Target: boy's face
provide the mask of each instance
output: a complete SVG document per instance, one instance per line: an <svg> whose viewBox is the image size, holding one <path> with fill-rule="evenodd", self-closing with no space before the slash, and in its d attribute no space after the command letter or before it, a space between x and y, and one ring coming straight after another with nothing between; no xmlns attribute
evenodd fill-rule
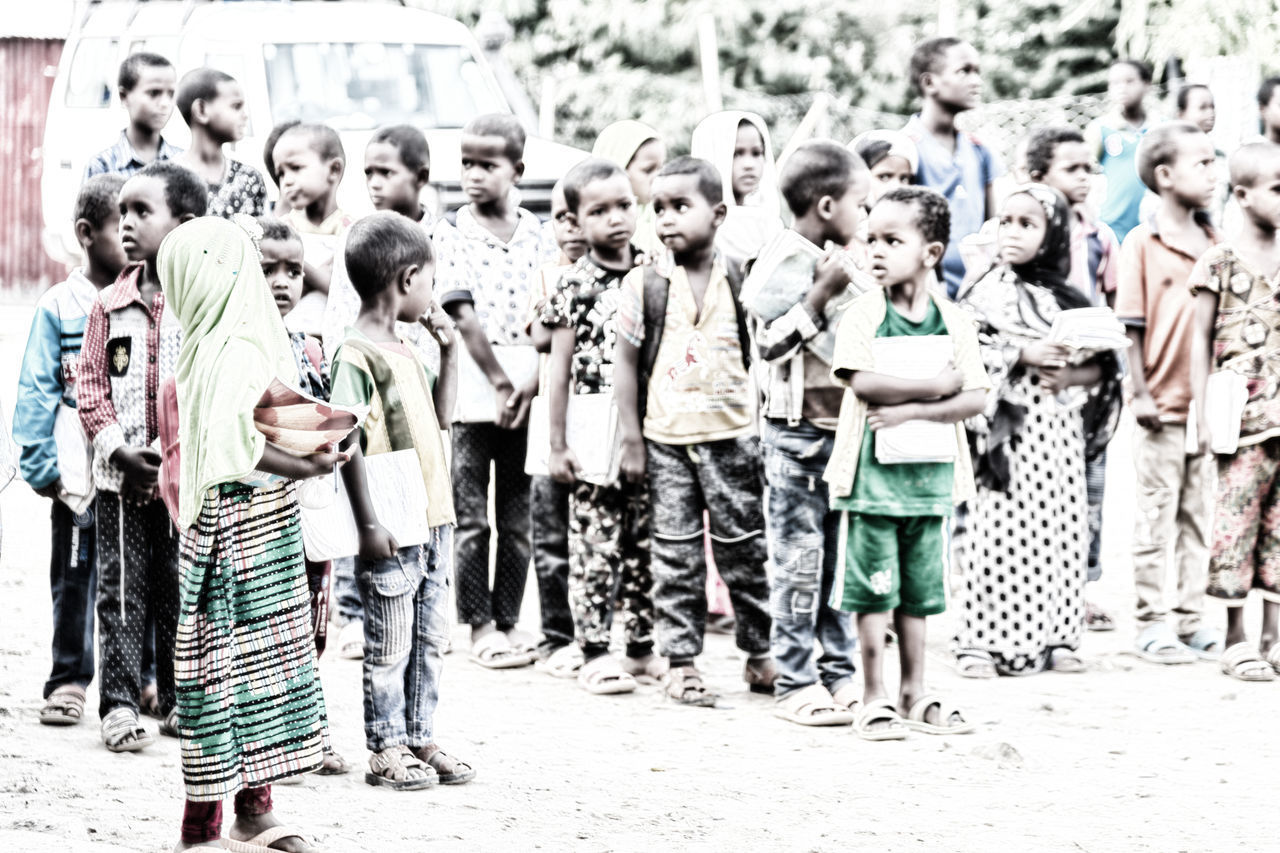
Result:
<svg viewBox="0 0 1280 853"><path fill-rule="evenodd" d="M616 252L624 250L629 244L635 231L637 216L637 208L630 183L625 174L616 173L610 177L589 182L581 188L578 209L576 215L587 243L592 249Z"/></svg>
<svg viewBox="0 0 1280 853"><path fill-rule="evenodd" d="M827 224L826 238L841 246L847 246L857 238L859 227L862 222L870 186L870 175L865 169L858 169L850 173L844 193L837 199L833 199Z"/></svg>
<svg viewBox="0 0 1280 853"><path fill-rule="evenodd" d="M376 210L390 210L417 220L421 210L420 192L427 181L427 169L415 171L408 168L401 158L399 149L387 142L372 142L366 147L364 172L368 194Z"/></svg>
<svg viewBox="0 0 1280 853"><path fill-rule="evenodd" d="M118 209L109 212L96 227L87 220L80 220L77 224L77 234L83 250L90 261L97 267L105 272L117 275L127 262L120 236L120 216Z"/></svg>
<svg viewBox="0 0 1280 853"><path fill-rule="evenodd" d="M120 212L120 238L125 256L132 262L154 260L164 237L181 223L181 219L172 213L165 198L166 185L161 179L152 176L136 175L128 180L121 189L119 202Z"/></svg>
<svg viewBox="0 0 1280 853"><path fill-rule="evenodd" d="M762 173L765 155L763 138L759 130L750 122L740 122L738 127L732 163L732 188L736 198L743 199L758 188Z"/></svg>
<svg viewBox="0 0 1280 853"><path fill-rule="evenodd" d="M665 162L666 156L665 144L661 140L654 138L643 143L633 156L625 169L633 190L639 204L647 204L652 200L651 189L652 181L657 172Z"/></svg>
<svg viewBox="0 0 1280 853"><path fill-rule="evenodd" d="M137 84L129 92L121 91L120 97L132 123L158 133L163 129L173 112L177 78L175 69L171 66L157 66L141 65Z"/></svg>
<svg viewBox="0 0 1280 853"><path fill-rule="evenodd" d="M407 288L403 291L397 319L402 322L415 322L425 314L431 303L434 277L434 262L428 262L414 272L409 278Z"/></svg>
<svg viewBox="0 0 1280 853"><path fill-rule="evenodd" d="M1177 136L1176 156L1170 164L1157 168L1157 183L1163 188L1167 187L1185 206L1197 209L1205 209L1211 204L1217 183L1216 152L1208 136L1202 133L1187 133Z"/></svg>
<svg viewBox="0 0 1280 853"><path fill-rule="evenodd" d="M278 141L273 152L277 182L282 196L292 209L304 208L313 203L324 200L336 187L342 173L342 163L337 158L327 161L323 160L313 146L312 141L306 133L294 133L286 132Z"/></svg>
<svg viewBox="0 0 1280 853"><path fill-rule="evenodd" d="M283 240L263 239L260 243L259 249L262 257L261 266L265 278L282 317L286 316L295 306L300 298L303 288L303 246L300 240L287 239Z"/></svg>
<svg viewBox="0 0 1280 853"><path fill-rule="evenodd" d="M653 204L658 236L667 248L678 254L703 249L713 241L716 231L724 219L725 207L723 203L712 205L700 190L697 175L680 174L655 177L652 184Z"/></svg>
<svg viewBox="0 0 1280 853"><path fill-rule="evenodd" d="M464 133L461 142L462 187L472 204L487 204L506 198L512 188L523 174L523 162L512 162L505 153L506 141L500 136L480 136Z"/></svg>
<svg viewBox="0 0 1280 853"><path fill-rule="evenodd" d="M215 139L234 142L244 138L248 124L248 115L243 90L239 83L232 81L223 81L218 84L216 97L204 103L206 123L210 135Z"/></svg>
<svg viewBox="0 0 1280 853"><path fill-rule="evenodd" d="M936 71L930 74L931 81L925 92L941 104L958 111L973 109L979 105L982 87L978 53L972 45L962 43L951 47L946 51Z"/></svg>
<svg viewBox="0 0 1280 853"><path fill-rule="evenodd" d="M1026 192L1012 194L1005 202L1002 208L999 223L999 257L1002 262L1013 265L1026 264L1035 258L1044 241L1047 230L1047 220L1043 206Z"/></svg>
<svg viewBox="0 0 1280 853"><path fill-rule="evenodd" d="M1126 63L1112 65L1108 73L1108 94L1112 101L1125 109L1131 109L1141 104L1146 95L1150 85L1144 81L1136 68Z"/></svg>
<svg viewBox="0 0 1280 853"><path fill-rule="evenodd" d="M554 235L559 248L569 262L575 262L587 252L587 245L582 229L576 217L568 208L561 185L557 183L553 188L551 199L551 218Z"/></svg>
<svg viewBox="0 0 1280 853"><path fill-rule="evenodd" d="M1060 143L1054 149L1048 170L1040 178L1041 182L1062 193L1072 205L1083 204L1091 190L1094 168L1093 157L1086 143L1069 141Z"/></svg>
<svg viewBox="0 0 1280 853"><path fill-rule="evenodd" d="M1195 125L1205 133L1212 133L1216 123L1216 109L1212 93L1207 89L1198 87L1187 93L1186 109L1180 118Z"/></svg>
<svg viewBox="0 0 1280 853"><path fill-rule="evenodd" d="M868 203L873 204L886 192L898 187L911 185L914 175L909 162L905 157L891 155L881 158L870 170L870 186Z"/></svg>
<svg viewBox="0 0 1280 853"><path fill-rule="evenodd" d="M1268 229L1280 229L1280 155L1271 154L1258 163L1253 182L1248 186L1236 186L1235 195L1243 213L1254 222Z"/></svg>
<svg viewBox="0 0 1280 853"><path fill-rule="evenodd" d="M927 243L916 222L917 212L913 205L895 201L881 201L873 207L868 217L867 256L868 271L879 284L886 287L918 279L923 271L935 266L945 247L938 243Z"/></svg>

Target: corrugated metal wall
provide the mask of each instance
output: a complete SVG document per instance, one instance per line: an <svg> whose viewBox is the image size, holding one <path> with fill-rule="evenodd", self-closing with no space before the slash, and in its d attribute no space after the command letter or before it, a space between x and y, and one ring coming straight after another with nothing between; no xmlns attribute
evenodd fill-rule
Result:
<svg viewBox="0 0 1280 853"><path fill-rule="evenodd" d="M43 225L41 198L42 143L49 97L63 45L61 41L3 37L0 41L0 290L9 296L19 291L36 292L65 276L65 267L51 260L43 250L40 236Z"/></svg>

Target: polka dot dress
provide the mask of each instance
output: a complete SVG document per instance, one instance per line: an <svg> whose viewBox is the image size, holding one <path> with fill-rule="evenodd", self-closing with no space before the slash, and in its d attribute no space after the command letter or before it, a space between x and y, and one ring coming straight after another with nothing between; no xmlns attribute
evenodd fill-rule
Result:
<svg viewBox="0 0 1280 853"><path fill-rule="evenodd" d="M1083 594L1088 537L1083 428L1080 409L1063 409L1050 394L1040 391L1037 378L1025 374L1012 382L1029 403L1025 425L1011 445L1011 485L1008 493L979 488L977 497L969 503L965 529L957 534L955 556L964 578L964 622L959 639L960 647L990 652L1001 674L1026 674L1044 669L1050 652L1056 647L1077 648L1084 630Z"/></svg>

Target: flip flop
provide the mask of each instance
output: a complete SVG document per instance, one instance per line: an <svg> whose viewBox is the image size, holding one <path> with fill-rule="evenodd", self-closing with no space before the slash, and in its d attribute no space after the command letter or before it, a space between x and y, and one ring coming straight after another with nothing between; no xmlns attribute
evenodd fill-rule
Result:
<svg viewBox="0 0 1280 853"><path fill-rule="evenodd" d="M577 675L578 684L590 693L597 695L611 695L634 692L637 685L635 678L624 670L620 661L611 654L605 654L583 664Z"/></svg>
<svg viewBox="0 0 1280 853"><path fill-rule="evenodd" d="M911 730L933 735L967 734L973 732L976 728L974 724L964 719L964 714L953 704L947 702L937 693L928 693L913 702L902 721L905 726ZM944 722L940 724L929 723L926 719L928 710L934 706L938 707L938 719ZM952 721L954 717L959 717L958 721Z"/></svg>
<svg viewBox="0 0 1280 853"><path fill-rule="evenodd" d="M523 667L532 664L537 656L536 651L529 652L516 649L512 646L506 635L495 629L474 642L471 647L470 660L485 668L497 670Z"/></svg>
<svg viewBox="0 0 1280 853"><path fill-rule="evenodd" d="M819 727L849 725L854 722L855 715L835 701L829 691L819 682L791 692L776 701L773 714L779 718L801 726Z"/></svg>
<svg viewBox="0 0 1280 853"><path fill-rule="evenodd" d="M886 699L867 705L862 705L856 714L853 728L860 738L868 741L877 742L892 740L903 740L908 736L909 730L893 703ZM878 722L888 722L888 727L874 729L871 725Z"/></svg>
<svg viewBox="0 0 1280 853"><path fill-rule="evenodd" d="M230 850L237 850L243 853L261 853L265 851L276 850L270 845L287 838L296 837L309 847L313 846L297 827L282 824L265 830L252 838L242 842L231 839L224 839L224 845Z"/></svg>
<svg viewBox="0 0 1280 853"><path fill-rule="evenodd" d="M1222 653L1219 663L1224 674L1245 682L1268 682L1276 679L1276 673L1271 664L1262 658L1256 650L1246 642L1240 642L1228 648Z"/></svg>
<svg viewBox="0 0 1280 853"><path fill-rule="evenodd" d="M75 684L64 684L54 689L46 699L45 704L40 713L40 722L45 725L64 726L77 724L82 719L86 700L86 693L83 687Z"/></svg>

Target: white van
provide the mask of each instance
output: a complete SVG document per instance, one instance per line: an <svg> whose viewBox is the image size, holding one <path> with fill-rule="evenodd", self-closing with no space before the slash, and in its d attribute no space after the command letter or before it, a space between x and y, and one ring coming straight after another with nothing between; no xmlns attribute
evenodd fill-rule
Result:
<svg viewBox="0 0 1280 853"><path fill-rule="evenodd" d="M80 262L71 220L73 205L87 160L114 143L128 120L117 94L116 78L121 61L135 51L155 52L174 60L179 75L205 64L228 72L243 85L249 112L248 136L234 147L233 156L265 172L262 161L264 140L274 124L289 119L327 123L339 132L349 161L338 199L342 208L357 215L371 209L364 187L362 156L368 139L378 126L409 123L424 130L430 146L433 185L423 202L438 213L464 203L460 185L459 143L461 127L476 114L511 111L474 37L462 23L433 13L375 0L338 2L249 0L230 2L102 0L78 7L52 89L45 134L42 185L45 250L58 261ZM545 215L554 182L587 153L532 136L527 142L521 204ZM177 110L163 132L169 142L185 147L190 134Z"/></svg>

